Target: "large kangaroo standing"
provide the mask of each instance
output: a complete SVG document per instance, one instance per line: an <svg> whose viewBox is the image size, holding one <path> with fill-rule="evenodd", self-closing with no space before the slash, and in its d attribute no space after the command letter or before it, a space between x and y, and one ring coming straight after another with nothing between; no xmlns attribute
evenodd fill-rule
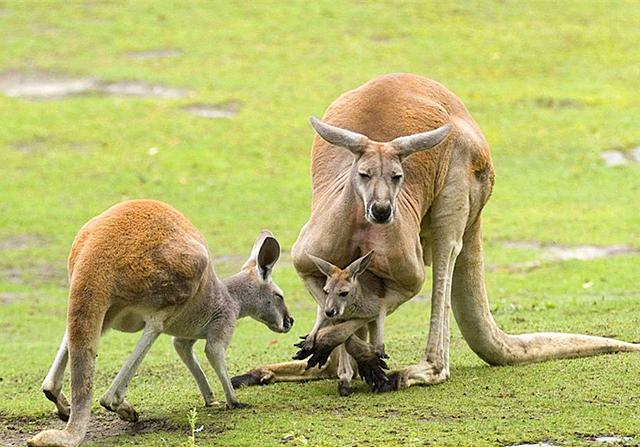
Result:
<svg viewBox="0 0 640 447"><path fill-rule="evenodd" d="M322 122L311 120L317 133L311 153L313 194L311 218L302 230L292 252L295 267L311 294L318 299L322 297L325 278L307 253L343 267L373 249L375 254L367 270L383 282L384 300L392 304L410 299L420 291L424 281L424 265L432 265L433 282L428 342L421 361L391 374L388 384L377 384L377 390L397 389L418 384L435 384L449 379L449 312L451 307L464 339L475 353L490 365L509 365L622 351L640 351L640 346L608 338L558 333L507 334L497 326L490 311L484 280L481 222L481 212L490 196L494 182L494 173L488 143L460 99L438 82L410 74L390 74L378 78L342 95L329 107ZM301 361L262 366L232 380L235 386L274 382L338 377L338 361L333 354L327 367L306 369L307 362ZM362 325L356 321L322 328L316 335L314 350L321 353L347 338ZM357 352L349 352L357 359Z"/></svg>

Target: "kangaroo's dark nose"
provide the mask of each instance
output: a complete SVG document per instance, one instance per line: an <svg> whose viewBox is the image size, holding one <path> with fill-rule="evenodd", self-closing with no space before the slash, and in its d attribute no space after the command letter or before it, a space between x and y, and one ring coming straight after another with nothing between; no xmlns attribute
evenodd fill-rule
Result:
<svg viewBox="0 0 640 447"><path fill-rule="evenodd" d="M332 309L334 308L325 310L325 313L327 317L331 318L335 316L337 312L336 313L336 309Z"/></svg>
<svg viewBox="0 0 640 447"><path fill-rule="evenodd" d="M295 320L291 317L287 315L288 316L285 316L283 324L285 331L286 331L290 330L293 325L294 321Z"/></svg>
<svg viewBox="0 0 640 447"><path fill-rule="evenodd" d="M371 208L371 212L372 216L376 221L380 223L384 223L388 221L391 215L392 211L390 204L382 204L376 201Z"/></svg>

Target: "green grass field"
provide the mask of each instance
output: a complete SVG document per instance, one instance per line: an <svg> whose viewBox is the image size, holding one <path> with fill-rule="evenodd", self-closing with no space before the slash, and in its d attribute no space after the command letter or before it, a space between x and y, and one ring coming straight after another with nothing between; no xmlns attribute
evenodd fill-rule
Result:
<svg viewBox="0 0 640 447"><path fill-rule="evenodd" d="M460 96L489 139L497 172L496 187L484 215L488 290L498 323L507 331L575 331L640 341L640 260L637 253L586 261L546 262L535 268L511 268L541 259L545 250L507 247L508 241L535 241L566 246L620 244L640 251L640 164L606 168L599 155L605 149L639 147L640 89L640 5L636 2L567 1L364 2L100 2L4 1L0 3L0 82L26 73L91 78L106 82L139 81L189 90L180 98L124 97L91 92L67 98L40 100L0 95L0 444L19 445L40 429L62 426L39 389L65 328L66 294L65 260L74 235L85 221L123 199L147 197L167 201L185 213L207 237L213 255L228 260L216 266L226 276L239 268L260 228L270 228L288 252L310 208L309 151L313 135L307 116L320 114L339 94L383 73L409 71L439 80ZM374 396L360 382L352 398L338 398L333 381L242 389L238 394L251 410L204 409L195 383L172 349L169 337L160 337L129 388L129 399L141 413L141 421L131 426L102 411L97 402L140 336L111 332L101 342L97 367L94 418L86 446L187 446L189 409L198 409L196 443L200 446L490 446L547 442L557 446L596 445L591 439L600 435L628 436L628 445L640 443L640 356L625 354L516 367L489 368L468 349L454 325L452 333L452 377L448 383ZM291 344L312 325L316 307L289 263L283 262L274 272L297 322L291 334L278 335L250 320L240 321L228 354L232 375L262 363L286 360L296 351ZM416 298L387 319L387 348L393 368L418 362L426 342L429 300ZM192 104L239 103L239 113L230 119L205 119L182 110ZM136 57L134 51L176 49L168 57ZM204 367L218 397L223 395L211 367Z"/></svg>

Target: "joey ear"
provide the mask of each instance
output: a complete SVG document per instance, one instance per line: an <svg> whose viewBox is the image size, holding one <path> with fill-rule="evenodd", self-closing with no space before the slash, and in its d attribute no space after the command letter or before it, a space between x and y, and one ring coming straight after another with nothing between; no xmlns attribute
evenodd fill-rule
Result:
<svg viewBox="0 0 640 447"><path fill-rule="evenodd" d="M348 266L346 270L351 274L352 279L355 279L366 270L373 256L374 252L373 250L365 255L359 258L354 261Z"/></svg>
<svg viewBox="0 0 640 447"><path fill-rule="evenodd" d="M331 276L332 272L335 268L335 266L327 261L312 255L308 253L306 253L307 255L314 263L319 270L328 277Z"/></svg>
<svg viewBox="0 0 640 447"><path fill-rule="evenodd" d="M267 230L263 230L256 240L253 247L249 260L246 262L244 267L255 264L257 270L260 277L265 281L269 279L274 266L280 255L280 245L271 232Z"/></svg>

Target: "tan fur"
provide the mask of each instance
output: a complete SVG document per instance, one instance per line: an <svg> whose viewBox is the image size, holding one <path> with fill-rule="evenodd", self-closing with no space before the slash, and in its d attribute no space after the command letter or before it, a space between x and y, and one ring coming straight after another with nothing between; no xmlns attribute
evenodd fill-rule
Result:
<svg viewBox="0 0 640 447"><path fill-rule="evenodd" d="M286 333L293 323L284 304L281 291L270 279L270 272L279 255L279 245L267 230L259 236L251 256L240 273L222 281L216 276L203 235L180 213L165 203L149 200L136 200L118 204L85 224L74 240L68 260L70 290L66 333L53 365L43 384L45 395L56 404L60 417L69 421L64 431L48 430L38 434L27 443L31 446L77 446L84 437L91 409L94 366L100 334L111 328L127 332L144 331L136 349L100 401L105 408L115 412L124 420L133 421L138 419L137 411L124 398L128 383L156 338L162 333L173 335L176 350L195 378L207 405L213 404L213 394L192 350L195 340L207 339L205 351L223 386L228 407L243 407L236 399L226 371L225 351L231 337L237 318L249 315L268 325L273 330ZM71 364L71 408L61 391L67 353Z"/></svg>
<svg viewBox="0 0 640 447"><path fill-rule="evenodd" d="M368 141L366 149L359 152L349 151L329 143L317 134L311 153L311 169L313 192L311 218L302 230L292 252L295 267L313 296L319 301L323 279L306 252L337 265L347 265L349 261L371 250L377 253L368 269L384 282L385 300L392 308L416 295L424 284L424 265L432 263L433 281L429 339L421 362L392 374L389 386L382 384L381 389L442 382L449 378L449 314L451 306L465 340L478 355L490 364L512 364L570 357L587 356L608 352L640 350L637 345L606 338L556 333L509 335L500 330L491 316L484 285L480 213L490 196L494 182L494 171L488 145L479 128L460 100L439 83L413 74L392 74L377 78L339 97L328 109L323 119L327 124L364 135L361 141ZM447 138L434 148L416 153L403 160L404 181L396 201L394 219L384 225L369 222L365 217L363 189L357 177L359 168L372 168L381 181L390 177L384 166L397 162L397 155L388 142L401 136L424 132L449 123L453 127ZM265 365L257 370L269 375L269 381L287 380L287 364ZM315 369L324 377L328 373Z"/></svg>

